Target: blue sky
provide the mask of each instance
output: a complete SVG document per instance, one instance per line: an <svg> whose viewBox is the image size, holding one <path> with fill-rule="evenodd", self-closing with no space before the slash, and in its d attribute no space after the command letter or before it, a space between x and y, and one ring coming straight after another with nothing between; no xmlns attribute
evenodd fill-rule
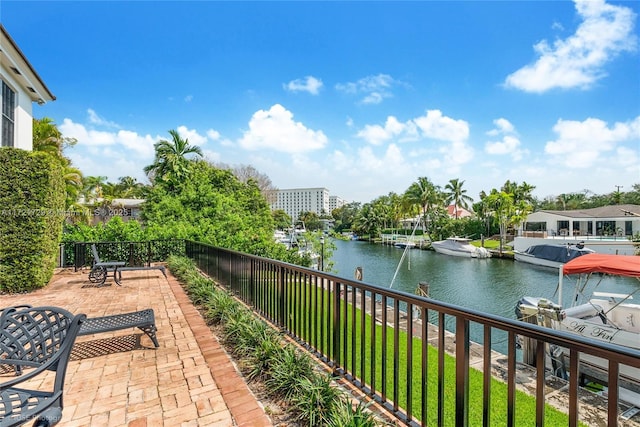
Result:
<svg viewBox="0 0 640 427"><path fill-rule="evenodd" d="M463 180L468 195L477 200L479 192L501 187L507 180L534 185L537 198L588 190L600 195L640 183L640 52L637 1L454 1L386 2L46 1L3 0L0 4L0 20L58 100L42 106L34 105L34 117L51 117L64 134L79 141L67 154L85 175L104 175L114 182L127 174L147 183L142 168L153 160L153 144L174 129L204 150L207 160L234 165L251 165L269 177L277 188L322 187L349 201L367 202L390 192L403 193L420 175L443 187L452 178Z"/></svg>

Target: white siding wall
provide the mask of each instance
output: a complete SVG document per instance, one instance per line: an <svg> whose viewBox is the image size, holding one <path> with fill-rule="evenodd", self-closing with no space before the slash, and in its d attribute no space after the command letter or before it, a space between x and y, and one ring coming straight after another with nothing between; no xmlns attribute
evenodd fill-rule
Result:
<svg viewBox="0 0 640 427"><path fill-rule="evenodd" d="M33 104L31 98L12 76L13 72L7 69L3 64L1 71L1 78L16 94L16 107L15 116L14 139L14 147L31 151L33 138L32 129L32 108Z"/></svg>

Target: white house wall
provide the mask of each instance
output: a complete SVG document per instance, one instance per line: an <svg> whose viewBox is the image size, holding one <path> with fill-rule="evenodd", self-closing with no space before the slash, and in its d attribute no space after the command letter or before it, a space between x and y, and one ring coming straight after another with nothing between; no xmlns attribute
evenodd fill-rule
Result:
<svg viewBox="0 0 640 427"><path fill-rule="evenodd" d="M525 251L529 246L546 243L557 244L576 244L583 241L585 246L599 253L625 255L634 255L635 247L624 231L621 236L617 231L619 229L625 230L626 221L631 221L632 236L640 233L640 217L634 216L591 217L576 215L572 216L556 212L548 212L540 211L528 215L526 222L546 223L546 233L524 231L524 224L522 224L514 241L514 251ZM596 223L602 221L615 222L616 230L613 235L604 236L598 235L588 235L585 226L592 222L592 230L596 231ZM558 221L567 221L569 225L564 236L557 228ZM574 234L573 230L576 223L580 225L580 234Z"/></svg>
<svg viewBox="0 0 640 427"><path fill-rule="evenodd" d="M31 151L33 138L32 130L33 126L32 119L33 104L29 95L25 90L16 80L12 78L12 72L6 69L3 63L2 70L2 80L9 85L16 94L16 104L14 130L14 147Z"/></svg>

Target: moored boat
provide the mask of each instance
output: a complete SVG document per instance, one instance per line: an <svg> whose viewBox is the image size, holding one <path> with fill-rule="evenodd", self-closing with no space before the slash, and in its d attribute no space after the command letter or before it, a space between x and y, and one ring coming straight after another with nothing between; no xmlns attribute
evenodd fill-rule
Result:
<svg viewBox="0 0 640 427"><path fill-rule="evenodd" d="M634 294L640 291L640 287L628 293L601 292L597 290L605 275L640 278L640 256L616 255L591 253L575 258L560 266L557 303L544 298L532 297L524 297L516 304L516 314L519 319L601 341L640 350L640 309L640 305L631 303ZM621 382L625 389L625 400L640 406L640 369L620 365ZM584 354L581 357L581 368L596 377L600 374L605 382L609 362L597 357ZM564 276L571 276L576 279L571 299L571 304L566 307L562 305L563 281ZM553 360L563 363L567 355L563 348L558 350ZM590 279L597 282L589 285Z"/></svg>
<svg viewBox="0 0 640 427"><path fill-rule="evenodd" d="M578 257L595 252L595 251L584 246L584 242L580 242L574 245L572 244L561 245L555 244L541 244L531 246L522 252L518 251L514 251L514 257L516 261L547 267L558 268L567 262Z"/></svg>
<svg viewBox="0 0 640 427"><path fill-rule="evenodd" d="M451 237L444 240L432 242L431 243L432 248L437 252L443 254L454 256L476 258L489 258L491 255L487 249L482 247L477 247L471 244L471 239L459 237Z"/></svg>
<svg viewBox="0 0 640 427"><path fill-rule="evenodd" d="M409 241L398 241L394 243L394 247L405 249L403 248L414 248L416 247L416 243Z"/></svg>

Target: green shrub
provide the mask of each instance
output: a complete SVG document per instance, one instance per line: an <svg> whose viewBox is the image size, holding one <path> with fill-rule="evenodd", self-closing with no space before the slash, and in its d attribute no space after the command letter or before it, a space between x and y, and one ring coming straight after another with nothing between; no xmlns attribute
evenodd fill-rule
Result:
<svg viewBox="0 0 640 427"><path fill-rule="evenodd" d="M293 404L299 412L298 419L306 422L311 426L320 426L327 425L334 411L334 407L338 401L342 398L341 391L336 387L331 384L333 380L330 374L324 375L315 375L300 378L296 393L291 400Z"/></svg>
<svg viewBox="0 0 640 427"><path fill-rule="evenodd" d="M215 324L226 323L234 313L239 309L240 305L233 297L226 292L219 290L213 294L210 300L204 304L207 310L206 315L208 320Z"/></svg>
<svg viewBox="0 0 640 427"><path fill-rule="evenodd" d="M275 333L266 335L263 340L259 341L252 351L247 355L245 365L247 378L251 380L259 378L264 379L268 378L271 374L273 364L282 348L281 337Z"/></svg>
<svg viewBox="0 0 640 427"><path fill-rule="evenodd" d="M354 407L350 400L346 398L341 399L337 399L334 403L330 414L326 423L326 427L374 427L378 425L375 415L366 409L370 405L360 402Z"/></svg>
<svg viewBox="0 0 640 427"><path fill-rule="evenodd" d="M45 286L51 278L55 267L62 226L65 216L65 193L61 166L46 154L29 152L24 150L4 147L0 149L0 192L0 272L0 292L26 292Z"/></svg>
<svg viewBox="0 0 640 427"><path fill-rule="evenodd" d="M306 354L299 352L292 344L288 344L277 354L273 362L270 376L265 382L270 392L277 396L290 400L299 392L301 385L300 379L308 378L313 375L312 363L310 357Z"/></svg>

